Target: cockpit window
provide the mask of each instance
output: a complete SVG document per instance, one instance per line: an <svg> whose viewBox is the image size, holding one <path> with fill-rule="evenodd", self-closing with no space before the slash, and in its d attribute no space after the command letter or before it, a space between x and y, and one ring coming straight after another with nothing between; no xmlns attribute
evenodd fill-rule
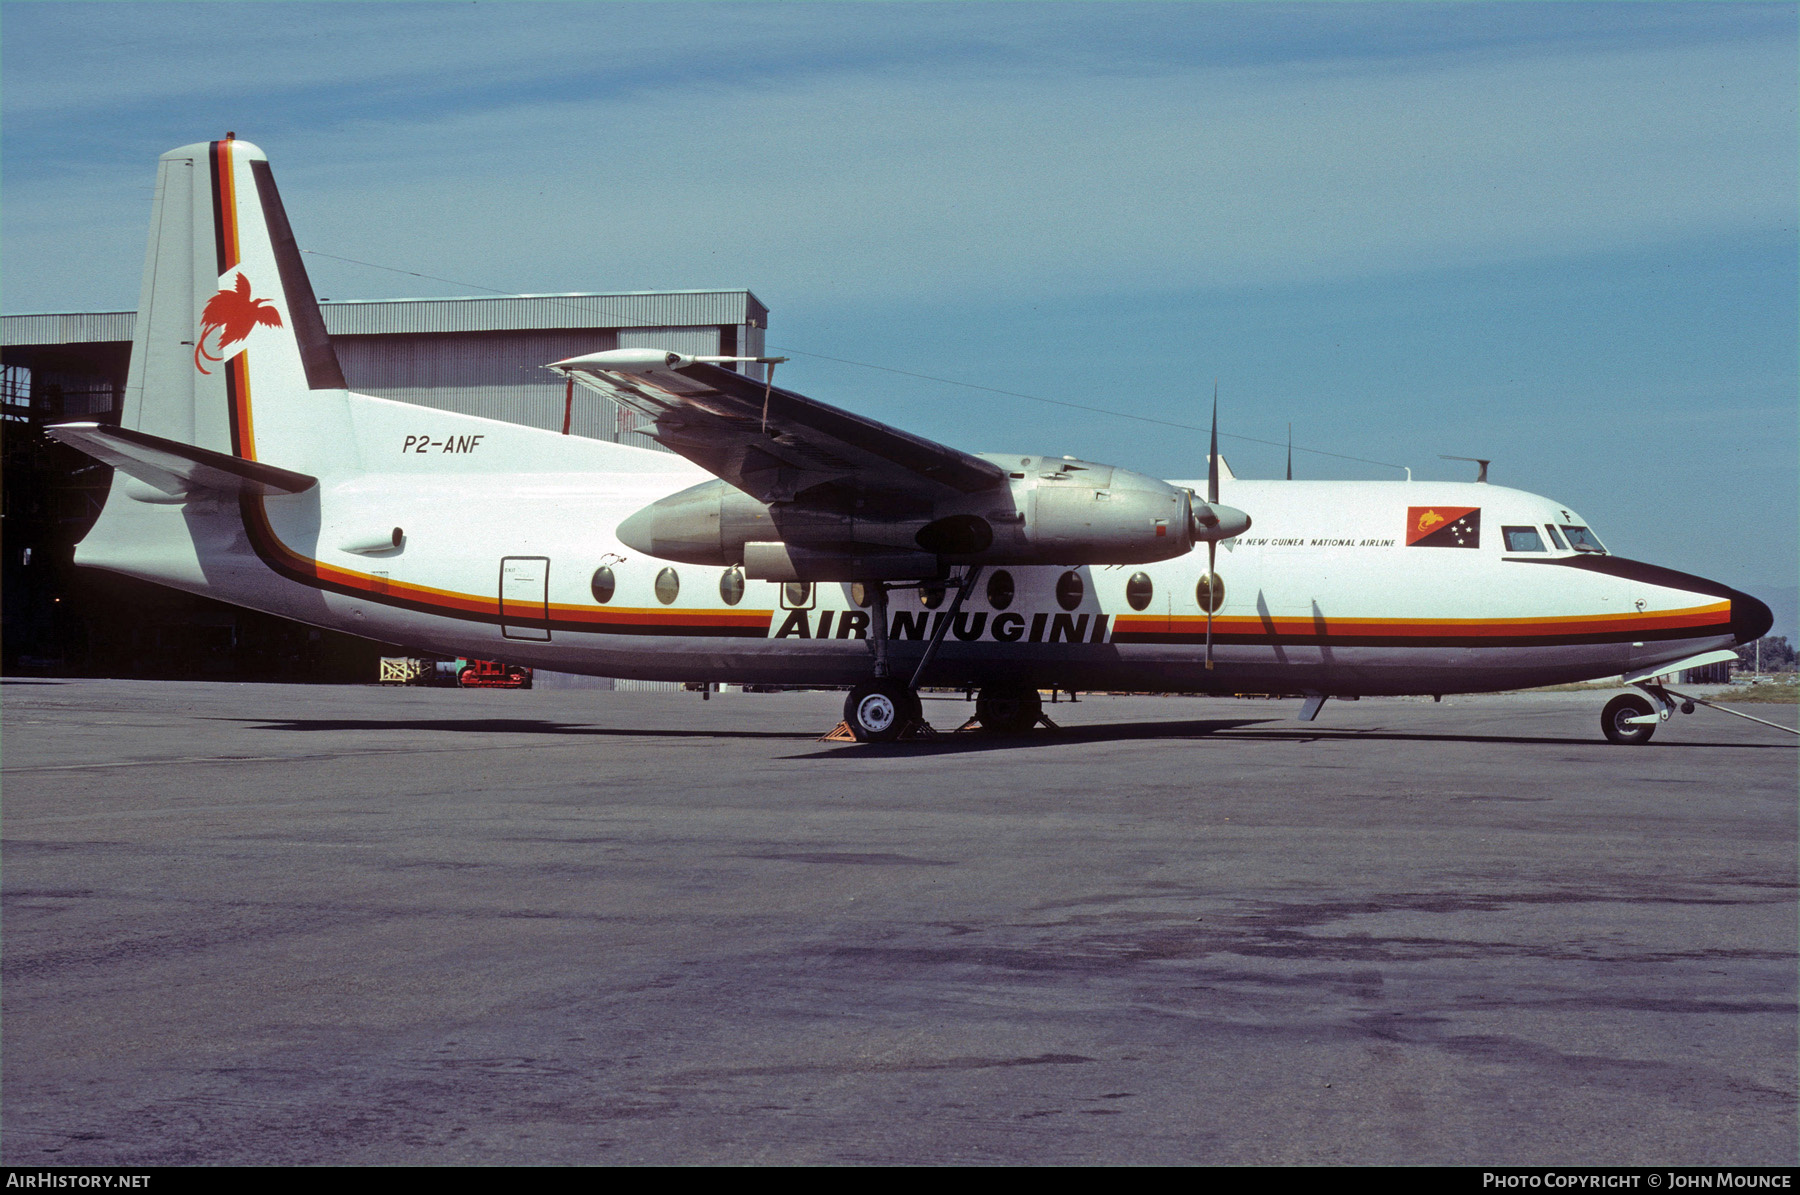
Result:
<svg viewBox="0 0 1800 1195"><path fill-rule="evenodd" d="M1564 525L1561 529L1566 536L1571 547L1580 552L1605 553L1606 549L1587 527Z"/></svg>
<svg viewBox="0 0 1800 1195"><path fill-rule="evenodd" d="M1550 524L1546 524L1545 529L1549 536L1551 541L1558 550L1568 550L1556 527Z"/></svg>
<svg viewBox="0 0 1800 1195"><path fill-rule="evenodd" d="M1530 526L1504 526L1503 531L1507 552L1542 552L1546 550L1542 540L1535 528Z"/></svg>

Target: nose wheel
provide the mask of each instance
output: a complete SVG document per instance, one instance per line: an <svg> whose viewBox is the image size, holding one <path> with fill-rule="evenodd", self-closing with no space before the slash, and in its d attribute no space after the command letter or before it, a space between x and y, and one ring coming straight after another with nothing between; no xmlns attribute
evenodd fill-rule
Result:
<svg viewBox="0 0 1800 1195"><path fill-rule="evenodd" d="M1635 694L1623 694L1610 700L1602 712L1602 728L1606 738L1611 742L1624 745L1640 745L1648 742L1654 733L1658 722L1638 722L1634 719L1654 716L1655 710L1648 700Z"/></svg>
<svg viewBox="0 0 1800 1195"><path fill-rule="evenodd" d="M844 706L844 720L857 742L890 742L896 740L908 727L922 718L922 707L919 697L905 682L892 678L875 678L858 685L849 692Z"/></svg>

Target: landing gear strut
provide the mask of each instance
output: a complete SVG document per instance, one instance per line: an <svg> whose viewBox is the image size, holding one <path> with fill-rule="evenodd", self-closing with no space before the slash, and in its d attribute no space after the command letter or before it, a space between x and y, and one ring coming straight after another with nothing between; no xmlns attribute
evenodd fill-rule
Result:
<svg viewBox="0 0 1800 1195"><path fill-rule="evenodd" d="M844 721L857 742L890 742L900 737L909 727L922 721L922 705L916 691L947 632L957 617L964 600L981 574L981 566L972 566L956 584L954 598L948 610L936 620L936 628L908 682L891 676L887 637L889 584L880 581L867 583L873 625L871 638L874 655L872 678L854 687L846 697Z"/></svg>

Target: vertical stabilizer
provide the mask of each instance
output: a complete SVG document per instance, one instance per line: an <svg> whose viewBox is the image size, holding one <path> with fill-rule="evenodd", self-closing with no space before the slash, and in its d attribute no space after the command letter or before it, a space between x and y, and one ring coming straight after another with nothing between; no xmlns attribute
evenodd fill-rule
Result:
<svg viewBox="0 0 1800 1195"><path fill-rule="evenodd" d="M265 156L254 144L229 138L170 150L160 160L145 272L122 417L124 427L222 453L314 471L350 464L353 453L342 377Z"/></svg>

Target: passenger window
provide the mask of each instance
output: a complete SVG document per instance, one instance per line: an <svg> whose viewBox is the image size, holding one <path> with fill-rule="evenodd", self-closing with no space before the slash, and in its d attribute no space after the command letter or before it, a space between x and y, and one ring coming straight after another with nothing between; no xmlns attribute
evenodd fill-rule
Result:
<svg viewBox="0 0 1800 1195"><path fill-rule="evenodd" d="M1542 552L1546 550L1542 540L1535 528L1530 526L1506 526L1502 528L1507 552Z"/></svg>
<svg viewBox="0 0 1800 1195"><path fill-rule="evenodd" d="M733 567L725 570L720 578L720 598L728 605L736 606L742 599L745 592L745 578L741 569Z"/></svg>
<svg viewBox="0 0 1800 1195"><path fill-rule="evenodd" d="M1208 613L1216 612L1222 604L1224 593L1224 586L1221 578L1210 572L1199 577L1196 587L1196 600L1198 605Z"/></svg>
<svg viewBox="0 0 1800 1195"><path fill-rule="evenodd" d="M1549 536L1551 541L1558 550L1567 550L1566 546L1554 525L1546 524L1545 529Z"/></svg>
<svg viewBox="0 0 1800 1195"><path fill-rule="evenodd" d="M654 583L655 596L664 605L672 604L678 596L680 585L678 574L673 568L665 567L658 574Z"/></svg>
<svg viewBox="0 0 1800 1195"><path fill-rule="evenodd" d="M1015 597L1015 588L1013 579L1008 571L1001 569L991 574L987 584L987 596L989 604L996 610L1003 610L1010 606Z"/></svg>
<svg viewBox="0 0 1800 1195"><path fill-rule="evenodd" d="M783 584L782 592L782 606L786 609L811 609L813 600L813 587L810 582L800 581L790 581Z"/></svg>
<svg viewBox="0 0 1800 1195"><path fill-rule="evenodd" d="M1141 611L1147 608L1153 598L1153 582L1146 573L1138 572L1128 580L1125 590L1125 596L1132 609Z"/></svg>
<svg viewBox="0 0 1800 1195"><path fill-rule="evenodd" d="M613 571L608 566L601 566L594 572L591 582L591 593L596 602L602 604L610 602L616 589L616 583Z"/></svg>
<svg viewBox="0 0 1800 1195"><path fill-rule="evenodd" d="M1067 571L1061 575L1056 585L1055 592L1058 603L1064 610L1072 611L1081 604L1084 594L1084 585L1079 573L1072 571Z"/></svg>

